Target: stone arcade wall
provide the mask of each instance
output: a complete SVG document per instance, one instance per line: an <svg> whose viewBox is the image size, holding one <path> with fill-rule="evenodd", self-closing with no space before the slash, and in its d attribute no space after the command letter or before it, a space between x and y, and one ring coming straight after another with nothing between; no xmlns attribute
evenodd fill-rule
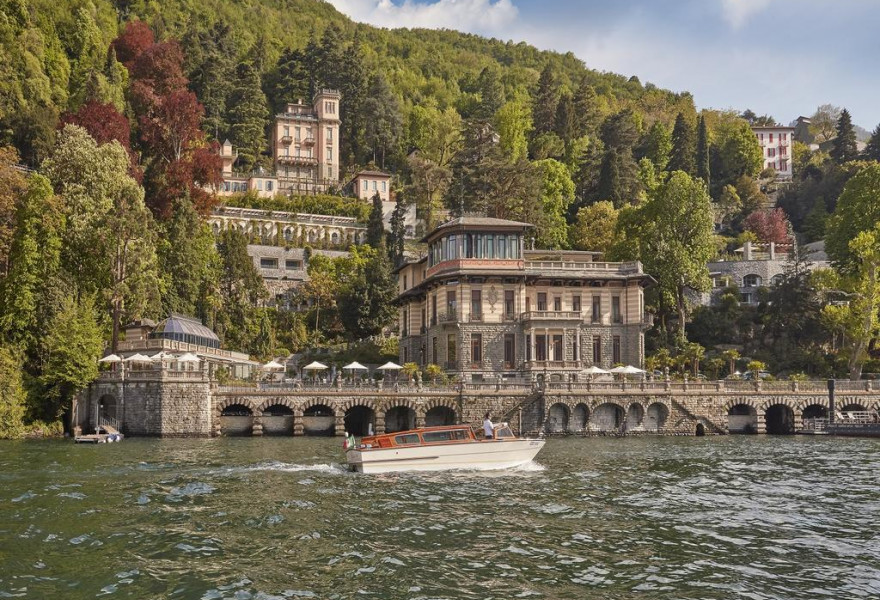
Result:
<svg viewBox="0 0 880 600"><path fill-rule="evenodd" d="M523 386L466 385L463 389L402 387L398 389L355 388L285 389L226 388L213 385L195 373L188 379L130 377L126 382L102 380L91 385L77 400L76 424L88 431L93 430L99 405L113 406L122 432L130 435L185 436L223 435L223 409L236 404L245 407L253 435L270 433L304 434L304 412L319 405L329 409L335 421L334 433L343 434L346 415L364 406L377 433L385 432L386 412L401 406L412 412L416 426L424 426L429 411L441 406L454 412L457 422L479 424L487 411L495 421L508 421L517 432L573 433L577 434L650 433L694 435L700 425L707 434L727 434L729 409L740 404L753 412L756 433L766 433L769 410L785 411L796 430L802 428L805 409L829 406L823 382L758 384L739 383L728 389L720 383L571 384L550 384L547 389L533 389ZM837 393L837 409L853 404L868 410L880 410L880 392L860 382ZM288 408L293 417L263 417L263 412L277 404Z"/></svg>

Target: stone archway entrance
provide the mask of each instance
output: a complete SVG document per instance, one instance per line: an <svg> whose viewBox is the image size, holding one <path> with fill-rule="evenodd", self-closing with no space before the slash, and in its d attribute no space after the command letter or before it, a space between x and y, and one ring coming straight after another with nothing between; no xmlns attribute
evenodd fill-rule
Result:
<svg viewBox="0 0 880 600"><path fill-rule="evenodd" d="M106 394L100 397L97 408L97 425L109 425L118 429L118 402L114 395Z"/></svg>
<svg viewBox="0 0 880 600"><path fill-rule="evenodd" d="M656 403L649 404L644 421L644 428L648 431L658 432L662 430L665 425L669 415L669 410L663 403Z"/></svg>
<svg viewBox="0 0 880 600"><path fill-rule="evenodd" d="M604 432L613 432L618 431L624 420L625 415L623 407L612 403L605 403L600 405L594 410L591 422L595 427L597 431Z"/></svg>
<svg viewBox="0 0 880 600"><path fill-rule="evenodd" d="M456 418L455 411L451 408L447 406L437 406L427 410L425 417L425 427L437 426L456 425Z"/></svg>
<svg viewBox="0 0 880 600"><path fill-rule="evenodd" d="M746 404L738 404L731 407L728 411L728 431L732 434L752 434L757 433L758 426L757 413L755 408Z"/></svg>
<svg viewBox="0 0 880 600"><path fill-rule="evenodd" d="M328 406L322 404L318 404L309 407L303 411L303 434L309 436L331 436L335 435L335 426L336 418L333 409Z"/></svg>
<svg viewBox="0 0 880 600"><path fill-rule="evenodd" d="M289 407L281 404L277 404L266 407L263 411L262 418L263 435L293 435L294 417L293 410Z"/></svg>
<svg viewBox="0 0 880 600"><path fill-rule="evenodd" d="M223 435L236 436L251 435L253 430L253 412L249 407L243 404L231 404L222 409L221 416L220 415L221 431Z"/></svg>
<svg viewBox="0 0 880 600"><path fill-rule="evenodd" d="M589 417L589 409L584 403L577 404L572 412L571 418L569 424L569 431L573 433L578 433L584 431L587 425Z"/></svg>
<svg viewBox="0 0 880 600"><path fill-rule="evenodd" d="M344 417L345 432L346 431L356 436L365 436L375 432L375 413L371 408L361 405L356 405L347 410Z"/></svg>
<svg viewBox="0 0 880 600"><path fill-rule="evenodd" d="M644 414L644 409L642 405L638 404L631 404L627 410L626 421L626 430L629 431L639 428L643 424Z"/></svg>
<svg viewBox="0 0 880 600"><path fill-rule="evenodd" d="M567 432L569 420L569 409L565 404L557 403L549 407L547 419L545 425L545 431L548 433L562 433Z"/></svg>
<svg viewBox="0 0 880 600"><path fill-rule="evenodd" d="M768 434L781 435L795 434L794 414L793 410L788 406L779 404L769 406L765 413L766 431Z"/></svg>
<svg viewBox="0 0 880 600"><path fill-rule="evenodd" d="M386 411L385 418L385 429L386 433L392 433L415 428L416 415L414 410L407 406L395 406Z"/></svg>

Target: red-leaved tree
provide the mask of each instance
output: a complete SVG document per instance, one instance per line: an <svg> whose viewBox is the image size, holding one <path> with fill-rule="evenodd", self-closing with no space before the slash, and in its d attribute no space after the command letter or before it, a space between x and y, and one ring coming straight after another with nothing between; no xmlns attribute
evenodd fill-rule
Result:
<svg viewBox="0 0 880 600"><path fill-rule="evenodd" d="M779 208L771 210L758 210L753 212L747 216L743 223L745 230L753 232L761 242L768 243L773 242L779 244L789 243L791 240L790 236L791 226L784 211Z"/></svg>
<svg viewBox="0 0 880 600"><path fill-rule="evenodd" d="M113 41L111 45L116 53L117 60L130 70L133 64L140 54L155 44L155 38L152 31L146 23L142 21L131 21L126 26L122 34Z"/></svg>

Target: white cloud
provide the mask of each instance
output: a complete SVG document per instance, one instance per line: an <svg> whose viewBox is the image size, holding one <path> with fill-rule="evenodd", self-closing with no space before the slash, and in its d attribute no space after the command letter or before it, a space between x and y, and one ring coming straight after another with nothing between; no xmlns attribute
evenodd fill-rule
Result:
<svg viewBox="0 0 880 600"><path fill-rule="evenodd" d="M772 0L721 0L722 8L722 12L725 19L734 29L738 29L742 26L754 15L761 12L767 8Z"/></svg>
<svg viewBox="0 0 880 600"><path fill-rule="evenodd" d="M511 0L406 0L397 5L391 0L329 0L337 9L355 20L382 27L394 28L398 27L439 29L444 28L475 32L491 32L500 30L517 20L518 10Z"/></svg>

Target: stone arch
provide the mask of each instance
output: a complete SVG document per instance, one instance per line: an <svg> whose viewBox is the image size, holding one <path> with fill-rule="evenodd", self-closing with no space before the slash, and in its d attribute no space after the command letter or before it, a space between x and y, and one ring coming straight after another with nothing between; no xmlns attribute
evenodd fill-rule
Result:
<svg viewBox="0 0 880 600"><path fill-rule="evenodd" d="M859 402L851 402L840 407L842 408L836 409L842 412L863 412L867 410L867 407Z"/></svg>
<svg viewBox="0 0 880 600"><path fill-rule="evenodd" d="M246 399L242 398L230 398L222 400L218 405L218 421L220 425L220 431L223 435L234 436L251 435L253 431L254 419L254 408L252 403Z"/></svg>
<svg viewBox="0 0 880 600"><path fill-rule="evenodd" d="M411 402L400 402L387 407L384 413L385 433L392 433L415 428L417 413Z"/></svg>
<svg viewBox="0 0 880 600"><path fill-rule="evenodd" d="M644 423L644 428L649 431L658 432L663 429L669 417L670 412L668 407L663 402L653 402L647 407Z"/></svg>
<svg viewBox="0 0 880 600"><path fill-rule="evenodd" d="M758 412L753 402L744 399L738 402L734 401L728 402L725 411L728 423L728 432L732 434L740 433L747 434L757 433L758 429Z"/></svg>
<svg viewBox="0 0 880 600"><path fill-rule="evenodd" d="M790 402L775 402L768 405L765 410L766 433L771 434L783 435L795 433L795 414Z"/></svg>
<svg viewBox="0 0 880 600"><path fill-rule="evenodd" d="M105 393L98 400L98 413L99 422L106 422L111 425L120 417L119 411L120 405L117 399L113 394Z"/></svg>
<svg viewBox="0 0 880 600"><path fill-rule="evenodd" d="M571 417L569 421L569 432L581 432L585 430L588 424L590 413L589 407L584 402L579 402L571 409Z"/></svg>
<svg viewBox="0 0 880 600"><path fill-rule="evenodd" d="M215 416L220 417L224 410L233 405L240 405L249 409L252 414L257 412L257 411L253 403L250 399L242 397L233 397L229 398L225 398L219 401L215 406Z"/></svg>
<svg viewBox="0 0 880 600"><path fill-rule="evenodd" d="M735 406L740 405L745 405L754 408L757 412L758 408L758 403L754 399L750 398L734 398L729 400L722 405L723 410L727 413Z"/></svg>
<svg viewBox="0 0 880 600"><path fill-rule="evenodd" d="M568 405L563 402L555 402L548 408L544 428L546 433L564 433L568 431L569 420L571 411Z"/></svg>
<svg viewBox="0 0 880 600"><path fill-rule="evenodd" d="M372 435L376 430L376 411L367 402L360 402L352 401L345 404L343 420L345 431L357 436Z"/></svg>
<svg viewBox="0 0 880 600"><path fill-rule="evenodd" d="M615 402L610 402L606 401L598 404L593 411L590 421L592 428L600 432L614 432L619 430L624 421L626 412L623 406Z"/></svg>
<svg viewBox="0 0 880 600"><path fill-rule="evenodd" d="M812 403L803 407L801 411L802 419L828 418L828 407L822 404Z"/></svg>
<svg viewBox="0 0 880 600"><path fill-rule="evenodd" d="M437 426L454 425L457 423L457 416L455 410L449 406L439 405L431 408L425 411L425 427Z"/></svg>
<svg viewBox="0 0 880 600"><path fill-rule="evenodd" d="M643 424L645 413L644 407L639 403L631 403L627 409L626 416L626 430L629 431L641 427Z"/></svg>
<svg viewBox="0 0 880 600"><path fill-rule="evenodd" d="M265 412L267 408L275 406L283 406L290 409L292 415L298 408L297 404L292 398L278 397L268 398L259 403L255 411L258 414Z"/></svg>
<svg viewBox="0 0 880 600"><path fill-rule="evenodd" d="M314 436L331 436L336 434L336 423L338 414L332 403L328 403L322 399L312 398L302 405L302 410L303 434Z"/></svg>
<svg viewBox="0 0 880 600"><path fill-rule="evenodd" d="M334 231L331 235L331 240L330 240L332 244L338 244L340 239L339 234L338 232Z"/></svg>

